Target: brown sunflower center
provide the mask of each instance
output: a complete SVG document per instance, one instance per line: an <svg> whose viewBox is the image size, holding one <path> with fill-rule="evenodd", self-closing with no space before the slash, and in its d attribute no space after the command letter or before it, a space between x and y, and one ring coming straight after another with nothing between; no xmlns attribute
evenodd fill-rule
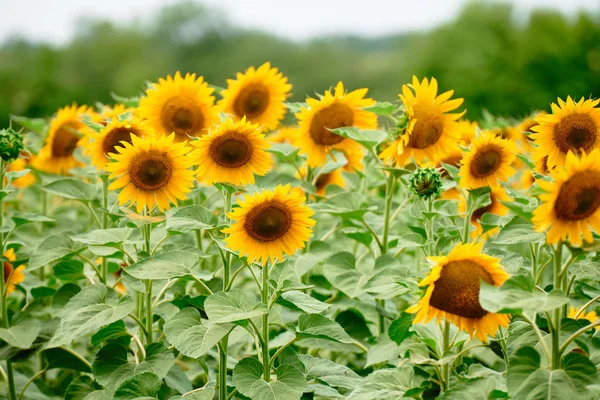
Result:
<svg viewBox="0 0 600 400"><path fill-rule="evenodd" d="M488 312L481 307L479 300L480 280L482 280L489 284L493 284L492 276L479 263L469 260L460 260L450 262L442 268L439 279L435 283L434 289L430 299L430 305L440 310L466 318L478 319L484 317Z"/></svg>
<svg viewBox="0 0 600 400"><path fill-rule="evenodd" d="M115 152L115 147L122 146L122 142L132 143L130 134L132 133L137 136L140 136L133 128L119 127L108 132L105 137L103 143L103 152L106 154Z"/></svg>
<svg viewBox="0 0 600 400"><path fill-rule="evenodd" d="M131 181L138 189L149 191L155 191L167 185L171 178L173 171L173 164L169 157L164 153L152 151L138 154L132 161L129 173Z"/></svg>
<svg viewBox="0 0 600 400"><path fill-rule="evenodd" d="M269 104L270 95L268 89L265 85L258 83L247 85L242 89L235 100L233 107L235 114L241 117L245 116L250 119L259 116L265 112Z"/></svg>
<svg viewBox="0 0 600 400"><path fill-rule="evenodd" d="M5 283L7 283L14 269L13 265L9 262L5 262L7 261L3 262L3 278Z"/></svg>
<svg viewBox="0 0 600 400"><path fill-rule="evenodd" d="M548 174L549 172L548 163L547 165L548 157L549 156L545 156L539 161L541 166L540 170L543 171L544 174Z"/></svg>
<svg viewBox="0 0 600 400"><path fill-rule="evenodd" d="M76 133L79 127L78 123L72 122L67 122L58 128L53 139L52 146L52 155L55 157L70 157L76 149L80 137Z"/></svg>
<svg viewBox="0 0 600 400"><path fill-rule="evenodd" d="M595 213L600 207L600 173L596 171L582 171L575 174L562 184L554 205L554 209L558 219L569 221L577 221L587 218Z"/></svg>
<svg viewBox="0 0 600 400"><path fill-rule="evenodd" d="M424 149L433 145L439 140L442 135L444 128L443 114L434 107L430 105L416 105L414 108L414 117L417 121L414 126L409 138L407 146L416 149Z"/></svg>
<svg viewBox="0 0 600 400"><path fill-rule="evenodd" d="M586 114L571 114L561 119L559 123L555 125L553 132L553 138L555 143L562 153L566 153L570 150L575 152L588 151L592 149L597 139L597 135L598 127L592 118Z"/></svg>
<svg viewBox="0 0 600 400"><path fill-rule="evenodd" d="M487 177L497 171L502 166L502 153L501 149L494 145L489 145L479 150L474 156L471 162L470 168L469 168L472 175L477 178Z"/></svg>
<svg viewBox="0 0 600 400"><path fill-rule="evenodd" d="M494 208L496 203L497 203L497 200L493 193L490 193L490 199L491 201L489 205L476 209L472 214L471 218L471 222L474 223L480 220L482 216L486 213L490 213Z"/></svg>
<svg viewBox="0 0 600 400"><path fill-rule="evenodd" d="M319 175L315 183L315 186L317 190L319 190L323 189L327 186L330 179L330 173L326 173L328 174L323 174Z"/></svg>
<svg viewBox="0 0 600 400"><path fill-rule="evenodd" d="M168 133L174 132L181 139L187 139L187 135L193 136L200 132L204 127L204 114L195 105L189 104L180 104L177 102L172 100L163 107L161 113L161 121L163 126Z"/></svg>
<svg viewBox="0 0 600 400"><path fill-rule="evenodd" d="M292 216L290 211L286 205L276 200L271 200L254 207L248 214L245 221L244 228L247 234L254 239L260 242L271 242L277 240L286 234L290 228L292 223Z"/></svg>
<svg viewBox="0 0 600 400"><path fill-rule="evenodd" d="M252 145L246 136L234 132L230 132L216 138L211 144L209 149L209 153L214 162L221 166L229 168L235 168L240 167L249 162L252 156Z"/></svg>
<svg viewBox="0 0 600 400"><path fill-rule="evenodd" d="M343 141L344 137L331 132L327 129L334 129L353 125L354 121L354 117L353 110L347 105L339 103L335 103L317 112L313 117L309 129L309 133L314 143L323 146L329 146L337 144Z"/></svg>

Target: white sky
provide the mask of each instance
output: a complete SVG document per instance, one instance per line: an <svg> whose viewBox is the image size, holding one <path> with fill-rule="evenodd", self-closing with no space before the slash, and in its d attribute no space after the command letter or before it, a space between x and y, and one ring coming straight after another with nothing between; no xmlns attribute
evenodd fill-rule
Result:
<svg viewBox="0 0 600 400"><path fill-rule="evenodd" d="M200 3L220 8L229 19L238 26L263 30L285 37L302 40L330 33L342 34L349 33L370 36L428 28L453 18L468 0L194 0ZM16 34L27 38L60 44L67 42L77 30L76 21L81 17L95 17L125 23L138 19L142 20L156 13L163 6L175 0L0 0L0 43ZM600 14L600 0L506 0L516 5L517 10L524 12L540 7L557 9L571 15L584 8Z"/></svg>

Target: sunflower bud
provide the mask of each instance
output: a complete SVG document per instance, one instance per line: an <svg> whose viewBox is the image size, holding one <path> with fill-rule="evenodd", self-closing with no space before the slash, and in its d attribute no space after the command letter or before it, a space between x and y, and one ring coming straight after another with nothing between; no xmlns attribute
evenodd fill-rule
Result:
<svg viewBox="0 0 600 400"><path fill-rule="evenodd" d="M413 193L421 198L426 199L438 197L442 190L442 184L441 175L435 168L420 168L415 170L410 180L410 188Z"/></svg>
<svg viewBox="0 0 600 400"><path fill-rule="evenodd" d="M20 132L15 131L11 128L0 130L0 157L5 161L9 162L13 160L18 158L23 148L23 137Z"/></svg>

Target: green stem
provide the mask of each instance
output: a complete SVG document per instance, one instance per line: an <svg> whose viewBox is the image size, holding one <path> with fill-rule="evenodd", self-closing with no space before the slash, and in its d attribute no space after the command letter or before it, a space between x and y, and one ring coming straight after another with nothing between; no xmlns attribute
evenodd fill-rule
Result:
<svg viewBox="0 0 600 400"><path fill-rule="evenodd" d="M263 377L266 382L270 382L270 367L269 344L269 311L263 315L262 344ZM262 275L261 300L267 307L269 300L269 286L268 282L269 276L269 265L267 261L263 267Z"/></svg>
<svg viewBox="0 0 600 400"><path fill-rule="evenodd" d="M108 228L109 221L108 210L108 177L105 173L101 175L102 185L102 208L104 209L102 217L102 229ZM103 256L101 267L101 281L105 284L107 283L108 269L108 258Z"/></svg>
<svg viewBox="0 0 600 400"><path fill-rule="evenodd" d="M442 358L450 349L450 323L447 321L444 322L443 332L442 355L441 353ZM442 380L443 386L442 391L446 391L450 388L449 379L449 375L450 365L447 363L442 365L442 377L441 382Z"/></svg>
<svg viewBox="0 0 600 400"><path fill-rule="evenodd" d="M26 390L32 382L40 376L44 374L47 368L47 367L41 370L29 379L27 383L24 386L18 398L20 400L22 399L26 391Z"/></svg>
<svg viewBox="0 0 600 400"><path fill-rule="evenodd" d="M469 241L469 236L470 220L472 212L471 199L470 194L468 191L464 194L466 201L466 208L464 220L463 231L463 235L462 240L463 244L467 244Z"/></svg>
<svg viewBox="0 0 600 400"><path fill-rule="evenodd" d="M153 342L153 311L152 288L152 280L145 280L146 294L146 326L147 342L147 346Z"/></svg>
<svg viewBox="0 0 600 400"><path fill-rule="evenodd" d="M562 308L558 307L553 312L552 341L552 355L551 366L553 370L560 369L560 337L562 313ZM562 242L559 242L555 251L554 258L554 290L561 290L561 280L562 252Z"/></svg>
<svg viewBox="0 0 600 400"><path fill-rule="evenodd" d="M393 174L389 173L386 183L385 203L384 214L383 239L382 237L382 254L387 254L388 250L390 219L390 215L392 203L395 180Z"/></svg>
<svg viewBox="0 0 600 400"><path fill-rule="evenodd" d="M584 313L587 308L588 307L596 301L600 299L600 295L599 295L595 297L582 306L575 316L574 319L578 319Z"/></svg>
<svg viewBox="0 0 600 400"><path fill-rule="evenodd" d="M559 357L567 348L569 344L573 341L579 336L587 331L596 327L600 326L600 320L598 320L593 323L585 326L574 333L566 340L560 348L559 351Z"/></svg>
<svg viewBox="0 0 600 400"><path fill-rule="evenodd" d="M295 336L294 338L293 338L278 349L273 356L270 361L270 366L272 366L275 361L280 354L289 346L293 344L297 339Z"/></svg>
<svg viewBox="0 0 600 400"><path fill-rule="evenodd" d="M228 395L227 390L227 360L228 334L218 343L219 359L219 377L218 375L219 383L219 399L227 399Z"/></svg>

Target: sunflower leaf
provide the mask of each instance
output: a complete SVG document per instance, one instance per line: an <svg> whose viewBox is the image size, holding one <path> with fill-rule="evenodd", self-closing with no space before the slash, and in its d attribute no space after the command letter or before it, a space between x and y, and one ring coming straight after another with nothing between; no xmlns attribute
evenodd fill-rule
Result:
<svg viewBox="0 0 600 400"><path fill-rule="evenodd" d="M54 181L46 185L41 187L41 189L48 193L53 194L67 199L80 200L78 201L88 202L95 199L98 191L96 186L89 184L77 179L69 178L65 178Z"/></svg>
<svg viewBox="0 0 600 400"><path fill-rule="evenodd" d="M31 348L34 341L40 332L41 326L40 322L35 319L25 319L19 321L13 326L9 328L0 328L0 338L12 346L23 349Z"/></svg>
<svg viewBox="0 0 600 400"><path fill-rule="evenodd" d="M28 271L33 271L54 261L63 259L67 259L75 255L84 250L84 248L80 244L73 241L68 235L63 233L51 236L42 241L34 251L30 258L28 266Z"/></svg>
<svg viewBox="0 0 600 400"><path fill-rule="evenodd" d="M261 379L263 368L262 363L254 358L244 358L235 367L233 373L233 382L240 393L252 399L261 400L299 400L306 386L306 380L302 372L298 370L295 366L288 364L280 365L277 369L277 380L268 382Z"/></svg>
<svg viewBox="0 0 600 400"><path fill-rule="evenodd" d="M207 297L204 303L205 310L209 320L214 323L226 323L244 320L261 316L269 312L268 308L263 303L258 303L254 298L250 296L244 291L240 289L234 289L227 292L219 292Z"/></svg>
<svg viewBox="0 0 600 400"><path fill-rule="evenodd" d="M319 314L302 314L298 320L298 330L295 334L299 340L304 339L310 339L314 338L323 339L336 342L351 344L355 342L338 323Z"/></svg>
<svg viewBox="0 0 600 400"><path fill-rule="evenodd" d="M347 398L349 400L395 400L403 397L409 389L417 385L413 383L414 372L412 367L408 366L404 366L394 369L384 369L375 371L361 381L357 388L352 391Z"/></svg>
<svg viewBox="0 0 600 400"><path fill-rule="evenodd" d="M531 223L518 216L516 216L502 227L498 235L492 242L496 244L505 244L503 245L511 244L534 243L538 243L545 239L545 234L541 233L535 232Z"/></svg>
<svg viewBox="0 0 600 400"><path fill-rule="evenodd" d="M154 280L169 279L189 276L193 276L200 279L209 280L212 278L213 274L209 272L202 270L198 261L200 257L208 257L208 255L200 256L195 253L183 251L172 251L158 254L145 259L123 270L126 274L138 279L147 279Z"/></svg>
<svg viewBox="0 0 600 400"><path fill-rule="evenodd" d="M373 149L379 144L385 141L388 137L388 133L383 131L377 130L363 130L353 126L348 127L342 127L334 129L327 129L331 132L338 135L346 138L351 139L359 143L365 147L369 149Z"/></svg>
<svg viewBox="0 0 600 400"><path fill-rule="evenodd" d="M185 233L197 230L205 230L215 228L218 222L217 218L212 211L198 205L192 205L179 208L168 214L166 225L166 230Z"/></svg>

